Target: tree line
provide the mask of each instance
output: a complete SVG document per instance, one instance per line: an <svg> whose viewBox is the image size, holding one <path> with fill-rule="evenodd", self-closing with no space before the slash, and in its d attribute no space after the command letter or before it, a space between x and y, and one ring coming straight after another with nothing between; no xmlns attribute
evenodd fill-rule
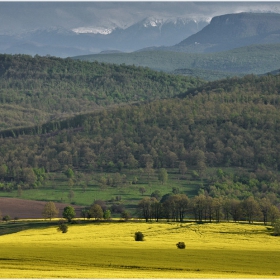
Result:
<svg viewBox="0 0 280 280"><path fill-rule="evenodd" d="M246 221L250 223L263 221L264 225L275 223L280 217L280 212L278 207L272 204L268 198L256 199L251 196L243 200L220 197L213 198L207 194L202 193L191 198L185 194L179 193L171 193L164 195L160 200L153 196L143 198L138 204L138 210L134 218L138 217L143 219L147 222L164 220L178 222L183 222L194 219L198 223L209 222L233 221L235 222ZM99 200L94 202L91 206L84 208L81 212L81 217L85 219L93 218L96 220L104 219L109 220L114 211L107 208L104 201ZM58 210L53 202L47 202L42 212L43 217L50 220L58 215ZM68 206L63 209L62 217L71 222L76 216L75 210L72 206ZM134 216L129 213L124 208L121 213L121 218L127 220Z"/></svg>
<svg viewBox="0 0 280 280"><path fill-rule="evenodd" d="M183 222L189 219L193 219L198 222L219 222L223 220L229 221L233 220L234 222L245 221L252 223L255 221L262 221L265 225L269 222L274 223L280 216L279 208L271 203L271 202L268 198L256 199L251 196L242 200L224 197L212 197L207 194L202 193L190 199L186 194L165 194L159 202L155 197L146 197L139 202L138 207L140 217L147 221L158 221L161 219L165 219L169 221Z"/></svg>

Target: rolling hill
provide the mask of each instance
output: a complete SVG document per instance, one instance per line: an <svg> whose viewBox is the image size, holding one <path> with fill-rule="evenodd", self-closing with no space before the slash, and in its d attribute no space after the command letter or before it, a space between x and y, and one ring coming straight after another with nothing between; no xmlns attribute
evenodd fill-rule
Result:
<svg viewBox="0 0 280 280"><path fill-rule="evenodd" d="M129 53L107 54L90 55L74 57L74 59L85 61L96 61L110 63L148 67L157 71L174 72L178 73L178 70L187 69L187 71L195 71L195 76L209 80L225 78L225 75L229 77L250 74L261 74L269 72L279 68L280 58L280 43L278 44L253 45L222 52L203 54L165 51L146 51ZM222 72L217 76L217 71Z"/></svg>
<svg viewBox="0 0 280 280"><path fill-rule="evenodd" d="M65 120L52 122L28 128L9 129L1 132L1 146L3 150L2 158L9 160L9 150L20 149L24 151L29 150L28 155L34 158L46 157L59 163L50 167L60 171L64 166L87 169L89 164L104 168L108 168L110 162L117 167L120 160L125 168L131 165L145 167L145 161L142 157L150 157L155 168L165 167L170 168L175 166L179 161L184 160L188 165L200 169L201 166L235 166L254 168L261 164L273 169L278 169L280 165L278 140L279 136L279 101L280 76L269 75L260 77L252 75L241 78L234 78L208 83L196 88L190 89L176 97L145 102L107 109L86 114L81 114ZM35 165L46 168L47 160ZM21 160L28 166L28 159L21 156ZM67 158L59 158L63 150ZM61 140L64 144L64 148L61 147ZM86 145L90 149L84 149Z"/></svg>
<svg viewBox="0 0 280 280"><path fill-rule="evenodd" d="M43 57L37 56L33 57L26 55L0 55L0 130L20 126L28 126L36 124L41 124L50 120L59 120L75 114L89 112L108 106L161 98L166 98L184 92L190 87L195 87L203 82L192 78L161 73L145 68L121 65L107 65L103 63L80 61L69 59L64 59L53 57Z"/></svg>

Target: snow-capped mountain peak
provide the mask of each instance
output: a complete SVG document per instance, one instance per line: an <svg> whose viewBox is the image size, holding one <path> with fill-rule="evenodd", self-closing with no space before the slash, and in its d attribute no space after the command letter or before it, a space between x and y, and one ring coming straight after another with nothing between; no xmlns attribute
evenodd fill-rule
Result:
<svg viewBox="0 0 280 280"><path fill-rule="evenodd" d="M114 22L110 20L97 24L99 25L78 26L68 29L56 26L42 29L27 30L19 34L1 37L0 52L5 53L25 53L33 55L37 54L42 55L48 54L57 56L66 57L95 53L99 53L102 51L114 51L130 52L145 48L152 46L170 46L180 42L203 28L208 23L198 20L196 24L193 19L175 18L165 18L153 16L134 23L128 23L125 25L120 22Z"/></svg>
<svg viewBox="0 0 280 280"><path fill-rule="evenodd" d="M205 19L187 18L178 17L176 18L167 18L161 19L153 17L148 17L150 18L147 18L142 21L142 25L147 28L152 27L160 27L160 28L167 24L171 24L175 26L178 25L184 26L189 24L193 23L197 24L203 22L208 22L208 24L211 20L211 18Z"/></svg>
<svg viewBox="0 0 280 280"><path fill-rule="evenodd" d="M145 19L143 23L144 27L154 27L161 26L164 22L164 20L162 19L148 18L146 19Z"/></svg>
<svg viewBox="0 0 280 280"><path fill-rule="evenodd" d="M78 34L85 33L99 34L106 35L111 34L114 30L115 28L98 27L80 27L72 29L72 31Z"/></svg>

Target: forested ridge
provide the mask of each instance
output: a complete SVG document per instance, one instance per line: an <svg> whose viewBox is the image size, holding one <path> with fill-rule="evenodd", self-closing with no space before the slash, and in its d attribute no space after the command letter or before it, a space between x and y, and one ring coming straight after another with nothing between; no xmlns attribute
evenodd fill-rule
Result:
<svg viewBox="0 0 280 280"><path fill-rule="evenodd" d="M195 75L206 80L214 80L225 78L225 74L231 77L235 75L257 74L261 74L269 72L279 68L280 51L279 44L273 44L253 45L237 48L232 50L213 53L190 53L176 52L164 50L149 50L130 53L99 54L74 57L74 59L79 59L85 61L95 61L120 64L143 66L160 71L172 72L176 71L180 71L186 74L191 71L194 71ZM198 49L198 44L193 47Z"/></svg>
<svg viewBox="0 0 280 280"><path fill-rule="evenodd" d="M278 157L278 140L279 117L278 108L280 104L279 94L280 86L280 76L271 75L258 77L252 75L241 79L235 78L207 84L194 90L190 90L175 98L155 101L119 107L88 114L81 115L59 122L53 122L27 129L9 130L0 132L4 142L7 136L31 134L30 141L39 137L41 142L48 138L59 139L68 135L65 139L69 144L73 141L79 141L83 139L98 142L98 149L93 149L97 155L96 162L112 161L117 163L120 154L125 163L127 163L126 153L118 152L116 146L120 141L135 156L142 151L149 154L153 148L156 152L153 157L155 167L171 167L169 161L165 159L167 152L174 152L179 159L185 153L192 153L196 151L204 152L208 156L207 165L250 166L256 166L260 163L277 170L280 163ZM25 140L23 136L13 141ZM99 153L103 143L107 143L103 149ZM216 156L227 150L228 156L224 154ZM210 153L216 154L211 161ZM109 145L106 139L111 138ZM133 147L135 143L138 148ZM265 154L261 151L265 149ZM70 141L66 139L70 137Z"/></svg>
<svg viewBox="0 0 280 280"><path fill-rule="evenodd" d="M280 99L279 95L280 85L280 76L269 75L261 77L251 75L241 79L235 78L211 83L185 93L185 97L181 96L163 100L157 100L136 105L129 105L75 117L65 121L53 123L45 130L38 126L25 131L19 131L12 137L8 137L12 131L3 131L0 138L1 164L6 166L10 173L5 176L21 179L21 171L25 168L42 168L49 172L58 172L70 168L84 172L96 169L109 169L113 166L123 168L145 168L149 162L154 169L178 167L180 162L185 162L187 167L202 173L208 167L236 167L249 169L264 178L271 182L278 180L278 173L280 166L280 117L279 113ZM278 186L274 192L279 193Z"/></svg>
<svg viewBox="0 0 280 280"><path fill-rule="evenodd" d="M15 127L31 126L35 124L41 124L50 120L55 120L64 119L74 114L89 112L99 108L116 104L170 97L202 83L203 82L196 79L156 72L146 68L132 66L118 65L112 65L95 62L75 61L71 59L63 59L46 56L46 57L22 55L0 55L0 129Z"/></svg>

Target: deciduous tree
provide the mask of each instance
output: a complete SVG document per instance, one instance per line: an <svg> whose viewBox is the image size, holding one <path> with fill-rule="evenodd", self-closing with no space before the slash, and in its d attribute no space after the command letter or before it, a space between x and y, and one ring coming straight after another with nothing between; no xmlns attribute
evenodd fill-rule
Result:
<svg viewBox="0 0 280 280"><path fill-rule="evenodd" d="M42 216L46 219L50 219L50 220L58 215L59 211L56 207L54 203L54 202L51 201L46 203L42 212Z"/></svg>
<svg viewBox="0 0 280 280"><path fill-rule="evenodd" d="M151 206L154 201L156 201L156 199L154 198L144 198L139 202L138 207L140 212L140 216L146 220L147 223L152 217L152 208Z"/></svg>
<svg viewBox="0 0 280 280"><path fill-rule="evenodd" d="M142 195L143 197L143 195L146 191L146 188L145 187L141 187L140 186L139 191Z"/></svg>
<svg viewBox="0 0 280 280"><path fill-rule="evenodd" d="M163 184L167 182L168 178L168 174L166 169L165 168L161 168L158 173L158 180Z"/></svg>
<svg viewBox="0 0 280 280"><path fill-rule="evenodd" d="M100 205L98 204L94 204L90 207L89 211L90 217L95 218L97 221L97 219L101 219L103 218L103 214L104 214L102 209Z"/></svg>
<svg viewBox="0 0 280 280"><path fill-rule="evenodd" d="M22 172L23 172L23 178L24 182L25 182L30 185L34 184L36 182L37 178L37 177L32 168L24 168Z"/></svg>
<svg viewBox="0 0 280 280"><path fill-rule="evenodd" d="M106 220L109 220L111 217L111 212L108 208L103 214L103 218Z"/></svg>
<svg viewBox="0 0 280 280"><path fill-rule="evenodd" d="M160 200L162 196L160 191L158 190L156 190L152 192L151 197L157 198L155 199L159 201L160 201Z"/></svg>
<svg viewBox="0 0 280 280"><path fill-rule="evenodd" d="M185 161L181 161L179 164L179 172L180 174L185 175L186 171L187 173L187 169L186 162Z"/></svg>
<svg viewBox="0 0 280 280"><path fill-rule="evenodd" d="M260 216L260 209L259 205L253 197L249 197L243 201L242 206L242 207L244 211L245 216L246 216L249 223L253 223L254 219Z"/></svg>
<svg viewBox="0 0 280 280"><path fill-rule="evenodd" d="M71 206L66 206L63 211L62 217L63 216L66 220L67 218L68 222L71 222L74 217L76 216L75 209Z"/></svg>

